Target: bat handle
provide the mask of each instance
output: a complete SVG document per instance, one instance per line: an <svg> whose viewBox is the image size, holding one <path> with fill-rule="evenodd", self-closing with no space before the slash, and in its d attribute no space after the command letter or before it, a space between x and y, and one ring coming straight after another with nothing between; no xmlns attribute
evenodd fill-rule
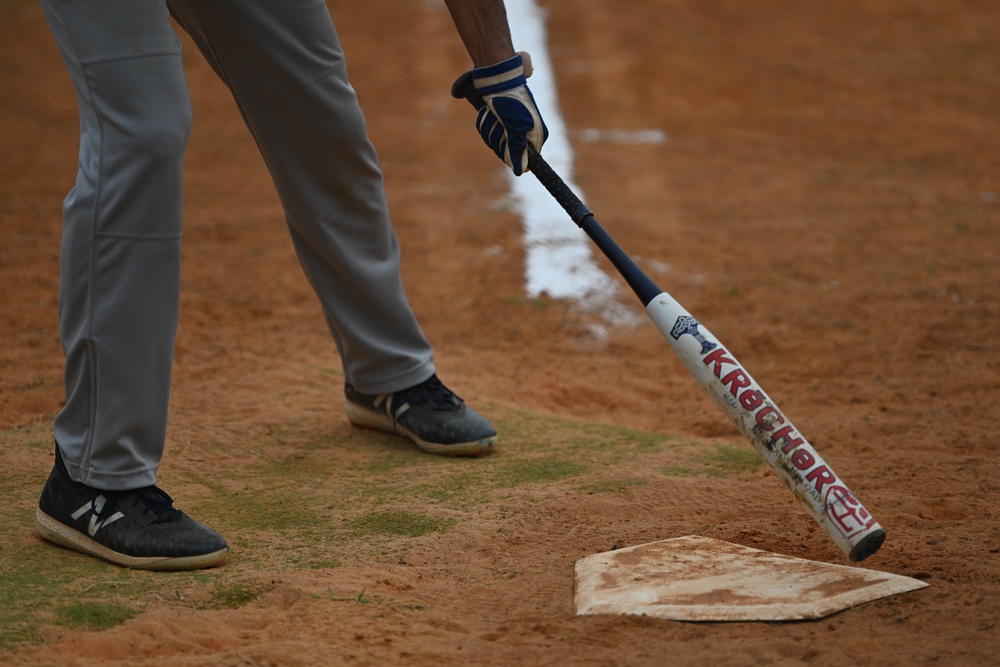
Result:
<svg viewBox="0 0 1000 667"><path fill-rule="evenodd" d="M576 224L584 229L584 220L589 217L593 219L593 214L588 208L567 185L563 180L535 150L529 146L529 156L528 165L531 172L567 213Z"/></svg>
<svg viewBox="0 0 1000 667"><path fill-rule="evenodd" d="M529 146L529 169L543 186L555 199L577 225L583 227L584 219L593 214L566 184L563 180L534 148ZM485 102L474 86L472 71L468 71L459 77L452 86L451 91L453 97L468 100L471 105L478 110L485 106Z"/></svg>

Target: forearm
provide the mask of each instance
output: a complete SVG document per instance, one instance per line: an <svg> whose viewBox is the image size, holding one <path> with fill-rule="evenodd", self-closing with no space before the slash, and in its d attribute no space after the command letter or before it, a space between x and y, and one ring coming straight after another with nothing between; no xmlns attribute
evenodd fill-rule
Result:
<svg viewBox="0 0 1000 667"><path fill-rule="evenodd" d="M472 60L475 67L485 67L510 58L515 55L510 35L505 6L502 0L445 0L457 30Z"/></svg>

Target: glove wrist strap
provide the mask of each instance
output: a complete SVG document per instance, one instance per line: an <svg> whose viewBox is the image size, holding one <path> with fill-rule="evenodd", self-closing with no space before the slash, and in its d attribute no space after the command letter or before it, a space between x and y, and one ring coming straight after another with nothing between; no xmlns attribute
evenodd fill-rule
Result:
<svg viewBox="0 0 1000 667"><path fill-rule="evenodd" d="M502 93L526 85L526 79L531 75L532 69L530 55L523 51L512 57L491 66L473 69L473 82L477 91L484 97Z"/></svg>

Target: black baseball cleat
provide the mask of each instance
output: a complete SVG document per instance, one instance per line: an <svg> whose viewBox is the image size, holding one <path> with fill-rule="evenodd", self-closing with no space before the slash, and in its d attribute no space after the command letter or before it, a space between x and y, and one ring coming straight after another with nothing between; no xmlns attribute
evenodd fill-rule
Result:
<svg viewBox="0 0 1000 667"><path fill-rule="evenodd" d="M409 438L422 450L429 453L448 456L485 456L493 448L498 438L496 431L489 421L469 407L434 375L426 381L408 389L389 394L368 395L359 393L350 383L345 384L345 409L349 420L355 425L395 433Z"/></svg>
<svg viewBox="0 0 1000 667"><path fill-rule="evenodd" d="M156 486L124 491L102 491L71 480L57 447L55 465L43 490L36 513L36 528L43 538L60 545L125 567L152 570L188 570L212 567L220 564L228 557L228 545L222 537L173 507L171 497Z"/></svg>

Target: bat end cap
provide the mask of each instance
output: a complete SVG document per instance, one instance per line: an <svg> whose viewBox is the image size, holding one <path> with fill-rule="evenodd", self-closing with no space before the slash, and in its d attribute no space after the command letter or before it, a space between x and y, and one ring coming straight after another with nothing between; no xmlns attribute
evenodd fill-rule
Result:
<svg viewBox="0 0 1000 667"><path fill-rule="evenodd" d="M886 532L881 527L876 530L871 532L858 542L851 550L849 557L852 562L861 562L879 550L886 538Z"/></svg>

